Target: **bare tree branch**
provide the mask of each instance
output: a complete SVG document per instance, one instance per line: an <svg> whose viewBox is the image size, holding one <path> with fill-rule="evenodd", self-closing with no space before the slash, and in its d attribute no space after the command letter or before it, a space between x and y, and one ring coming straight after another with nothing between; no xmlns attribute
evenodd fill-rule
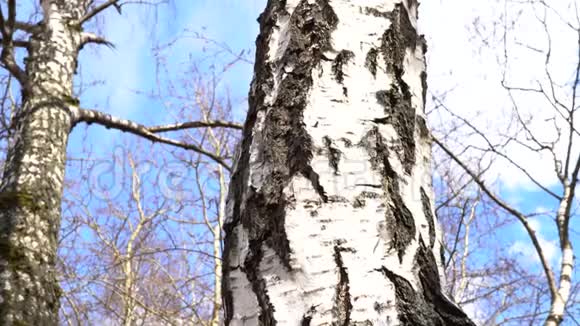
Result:
<svg viewBox="0 0 580 326"><path fill-rule="evenodd" d="M39 28L38 24L34 24L23 22L15 21L14 24L14 28L28 33L32 33L36 32Z"/></svg>
<svg viewBox="0 0 580 326"><path fill-rule="evenodd" d="M479 136L485 141L489 148L489 150L503 158L527 176L529 180L533 182L537 186L545 192L556 199L561 201L561 197L556 194L545 186L540 183L535 177L531 175L529 171L515 161L508 155L498 150L496 145L493 144L485 134L474 125L466 119L454 113L450 110L441 102L440 105L454 117L459 119L469 127ZM439 101L437 98L433 97L434 101Z"/></svg>
<svg viewBox="0 0 580 326"><path fill-rule="evenodd" d="M524 227L531 240L542 265L545 274L548 281L551 297L554 298L558 295L556 281L552 270L545 255L538 238L534 230L529 223L527 217L497 196L486 186L482 179L465 164L445 145L432 135L431 137L434 142L465 171L488 197L499 206L507 212L518 219Z"/></svg>
<svg viewBox="0 0 580 326"><path fill-rule="evenodd" d="M224 159L213 153L209 152L198 146L159 136L145 126L126 119L121 119L101 112L96 110L92 110L76 108L71 108L75 121L75 122L96 123L104 126L107 128L111 128L131 133L135 135L143 137L153 142L157 142L166 144L197 152L206 156L212 159L223 166L229 171L231 172L231 168L224 160Z"/></svg>
<svg viewBox="0 0 580 326"><path fill-rule="evenodd" d="M27 48L29 44L29 42L24 40L14 40L13 39L12 44L14 47ZM0 43L4 44L4 39L0 39Z"/></svg>
<svg viewBox="0 0 580 326"><path fill-rule="evenodd" d="M81 34L81 38L80 47L84 46L85 44L92 43L105 45L111 48L115 48L115 45L111 42L107 40L103 37L97 35L93 33L87 32L82 32Z"/></svg>
<svg viewBox="0 0 580 326"><path fill-rule="evenodd" d="M10 0L8 3L8 17L5 18L0 6L0 30L2 37L2 50L0 56L0 60L4 66L20 83L24 88L26 85L27 77L22 68L20 68L16 62L14 55L14 44L13 35L15 23L16 10L15 9L15 0Z"/></svg>
<svg viewBox="0 0 580 326"><path fill-rule="evenodd" d="M236 123L227 121L217 120L210 120L206 121L196 121L166 125L147 128L152 132L158 133L161 132L175 131L184 129L199 128L208 127L212 128L219 127L236 129L241 130L243 129L243 125Z"/></svg>

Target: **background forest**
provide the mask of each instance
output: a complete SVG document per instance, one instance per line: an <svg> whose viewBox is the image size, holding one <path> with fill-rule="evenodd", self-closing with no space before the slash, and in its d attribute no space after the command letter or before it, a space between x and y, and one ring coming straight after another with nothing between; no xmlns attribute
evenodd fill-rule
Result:
<svg viewBox="0 0 580 326"><path fill-rule="evenodd" d="M80 58L73 90L84 106L147 126L162 138L145 139L120 128L89 123L77 126L69 138L57 277L63 290L60 315L62 325L219 325L221 317L221 278L222 224L225 216L227 188L245 113L254 59L254 41L259 29L255 19L265 6L265 0L161 1L124 1L99 13L88 24L107 40L87 45ZM545 319L555 293L563 293L566 310L563 325L580 325L579 275L573 258L579 247L576 189L580 167L577 90L580 71L580 4L575 1L509 0L479 1L440 0L423 2L420 7L420 31L428 40L428 74L427 113L433 134L435 206L444 234L444 257L448 294L480 325L536 325ZM21 102L20 87L4 69L0 76L0 167L4 163L7 146ZM37 21L40 8L34 4L17 4L18 20ZM15 41L15 61L22 62L23 54ZM5 13L8 1L0 2Z"/></svg>

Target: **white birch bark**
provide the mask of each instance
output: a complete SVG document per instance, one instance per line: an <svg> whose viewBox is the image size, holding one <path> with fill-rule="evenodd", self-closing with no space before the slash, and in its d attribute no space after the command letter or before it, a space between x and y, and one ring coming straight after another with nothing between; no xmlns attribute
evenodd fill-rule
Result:
<svg viewBox="0 0 580 326"><path fill-rule="evenodd" d="M269 0L265 11L260 17L261 32L258 38L255 74L250 94L250 105L239 155L230 188L225 227L224 277L225 325L474 325L463 312L443 294L439 233L432 209L429 132L426 127L424 110L425 82L424 39L417 34L417 2L386 0Z"/></svg>
<svg viewBox="0 0 580 326"><path fill-rule="evenodd" d="M566 306L570 298L570 294L572 286L572 279L575 260L572 244L569 234L570 225L569 224L571 213L570 213L575 190L568 182L564 182L564 188L563 195L560 201L556 216L556 222L558 226L558 231L560 242L561 255L560 268L560 275L558 285L554 284L551 291L552 299L549 313L545 322L545 326L556 326L561 324L564 319L566 311Z"/></svg>
<svg viewBox="0 0 580 326"><path fill-rule="evenodd" d="M30 36L26 64L22 99L23 105L19 116L15 118L16 132L9 145L7 160L0 188L0 270L0 325L57 325L60 291L56 278L55 267L56 252L60 222L61 198L64 174L66 143L73 122L67 107L73 104L72 84L77 62L77 54L81 43L81 29L72 24L83 16L88 0L42 0L44 19Z"/></svg>

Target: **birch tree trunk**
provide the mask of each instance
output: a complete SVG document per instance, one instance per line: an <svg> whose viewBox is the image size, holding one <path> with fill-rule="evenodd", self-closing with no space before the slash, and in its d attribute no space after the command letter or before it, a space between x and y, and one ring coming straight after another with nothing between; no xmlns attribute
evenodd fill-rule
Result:
<svg viewBox="0 0 580 326"><path fill-rule="evenodd" d="M424 55L426 50L424 39L417 34L417 2L388 0L270 0L259 19L261 30L257 43L255 74L250 93L249 108L239 155L231 182L225 227L224 278L225 324L233 325L474 325L459 308L442 293L442 279L440 235L432 208L432 191L430 171L430 137L426 125L424 110L426 79Z"/></svg>
<svg viewBox="0 0 580 326"><path fill-rule="evenodd" d="M73 23L83 16L88 0L42 0L44 20L34 28L29 40L25 74L21 81L23 90L22 105L19 116L15 120L16 132L9 145L7 160L0 190L0 325L57 325L60 292L55 273L55 264L61 208L61 199L64 175L67 140L73 120L68 109L73 103L73 78L76 68L82 30Z"/></svg>

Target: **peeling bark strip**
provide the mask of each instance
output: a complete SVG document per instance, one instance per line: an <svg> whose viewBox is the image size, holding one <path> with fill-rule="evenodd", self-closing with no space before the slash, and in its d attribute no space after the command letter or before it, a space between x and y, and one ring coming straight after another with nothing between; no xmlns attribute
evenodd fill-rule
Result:
<svg viewBox="0 0 580 326"><path fill-rule="evenodd" d="M67 108L76 101L72 97L72 83L77 63L77 54L81 40L81 31L70 24L84 15L87 4L85 0L42 1L44 20L42 28L35 28L30 37L23 82L23 107L15 121L16 131L9 148L0 191L0 197L4 198L0 206L0 325L57 325L58 321L60 290L56 277L55 266L60 219L62 186L64 177L66 145L72 122Z"/></svg>
<svg viewBox="0 0 580 326"><path fill-rule="evenodd" d="M366 1L364 7L352 0L270 0L259 19L261 30L257 40L256 66L249 98L249 109L228 197L225 231L223 286L226 325L379 325L390 324L417 325L474 325L441 292L439 266L432 253L440 248L429 196L430 146L424 116L424 51L416 45L422 42L415 29L417 9L416 1ZM426 247L422 238L430 240Z"/></svg>

